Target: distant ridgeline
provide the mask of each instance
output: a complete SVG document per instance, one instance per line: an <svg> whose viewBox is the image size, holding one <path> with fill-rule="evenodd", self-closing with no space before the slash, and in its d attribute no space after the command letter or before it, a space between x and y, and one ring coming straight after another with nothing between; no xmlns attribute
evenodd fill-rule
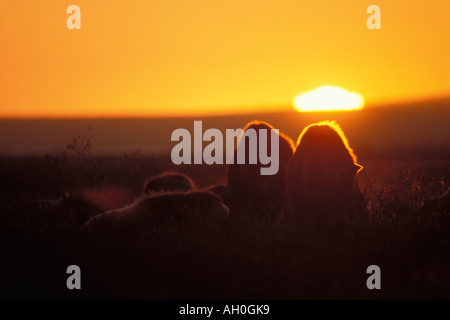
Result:
<svg viewBox="0 0 450 320"><path fill-rule="evenodd" d="M47 151L56 151L63 150L74 135L82 133L90 126L93 134L92 149L94 153L102 155L119 155L139 149L146 154L165 154L169 155L176 142L171 141L171 133L178 128L191 128L194 120L202 120L204 128L218 128L224 135L227 128L240 128L248 122L257 119L269 122L276 128L292 137L297 137L303 127L311 123L323 120L336 120L341 126L354 147L361 153L370 152L388 152L392 150L408 152L421 151L442 151L450 149L450 127L447 122L450 117L450 99L439 100L397 105L375 107L367 106L363 110L350 112L302 113L294 112L247 114L229 116L169 118L52 119L0 119L0 155L42 155Z"/></svg>

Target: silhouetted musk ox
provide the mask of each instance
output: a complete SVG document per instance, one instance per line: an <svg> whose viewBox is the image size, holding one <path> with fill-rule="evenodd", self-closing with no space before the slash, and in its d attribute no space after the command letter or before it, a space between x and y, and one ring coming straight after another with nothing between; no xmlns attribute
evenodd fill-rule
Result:
<svg viewBox="0 0 450 320"><path fill-rule="evenodd" d="M324 121L307 126L299 136L296 150L290 162L287 173L286 200L286 211L290 217L320 221L331 222L344 220L365 212L365 204L356 179L356 174L363 168L357 162L356 156L350 147L344 133L335 122Z"/></svg>
<svg viewBox="0 0 450 320"><path fill-rule="evenodd" d="M185 192L196 189L192 179L185 174L177 172L167 171L155 176L150 178L145 181L144 185L143 194L150 195L161 192L168 192L166 191L175 192Z"/></svg>
<svg viewBox="0 0 450 320"><path fill-rule="evenodd" d="M103 213L92 218L81 228L80 247L83 255L80 263L86 266L87 273L85 277L89 288L98 288L101 296L108 295L131 298L146 297L150 293L152 298L166 295L164 284L173 279L176 283L177 275L168 271L178 272L191 262L196 266L196 261L210 261L202 258L202 247L211 245L209 241L218 238L227 221L228 209L217 195L204 191L159 193L152 196L143 196L127 207ZM161 279L161 274L165 274L166 279ZM103 294L103 288L107 289Z"/></svg>
<svg viewBox="0 0 450 320"><path fill-rule="evenodd" d="M227 204L232 211L237 211L257 215L267 215L272 216L278 214L282 207L285 185L285 177L287 165L294 151L294 145L292 140L287 136L281 133L277 133L279 136L279 163L278 172L273 175L261 175L260 168L268 166L261 163L259 157L256 164L249 164L249 143L250 139L246 138L245 151L245 164L237 164L237 156L236 152L243 139L240 140L238 146L235 150L234 159L234 164L228 165L226 189L225 196ZM257 147L255 151L258 155L260 151L259 149L260 129L267 129L267 154L271 154L272 150L270 137L274 127L265 122L259 121L251 121L244 128L244 132L250 129L256 130Z"/></svg>
<svg viewBox="0 0 450 320"><path fill-rule="evenodd" d="M186 193L180 192L161 193L153 196L142 197L138 199L133 203L123 208L106 212L91 218L83 226L83 231L88 234L95 235L105 234L110 235L110 232L129 233L147 232L153 229L158 230L164 230L164 228L169 228L173 229L199 225L210 222L215 225L228 215L228 209L222 202L219 196L209 192L203 191L191 191Z"/></svg>
<svg viewBox="0 0 450 320"><path fill-rule="evenodd" d="M103 212L101 207L96 203L87 198L80 192L75 192L71 194L68 193L59 198L51 200L37 200L23 204L16 208L17 213L15 216L23 222L23 227L26 228L25 224L29 223L32 228L36 231L46 235L59 234L66 234L70 232L78 231L81 226L91 217Z"/></svg>

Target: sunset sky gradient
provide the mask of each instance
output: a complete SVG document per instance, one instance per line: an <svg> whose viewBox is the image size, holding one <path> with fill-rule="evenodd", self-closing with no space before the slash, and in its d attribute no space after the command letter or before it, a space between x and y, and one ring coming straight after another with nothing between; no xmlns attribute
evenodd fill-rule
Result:
<svg viewBox="0 0 450 320"><path fill-rule="evenodd" d="M361 94L369 105L450 95L450 18L450 1L366 1L284 0L176 1L172 0L88 1L26 1L0 1L0 117L90 117L199 115L288 109L297 94L325 85L335 85ZM66 26L66 7L76 3L81 9L81 30L68 30ZM381 30L368 30L366 7L376 3L381 9Z"/></svg>

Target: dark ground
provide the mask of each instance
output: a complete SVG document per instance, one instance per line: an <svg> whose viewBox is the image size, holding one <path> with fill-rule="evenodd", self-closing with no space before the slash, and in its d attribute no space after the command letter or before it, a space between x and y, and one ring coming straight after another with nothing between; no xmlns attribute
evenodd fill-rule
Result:
<svg viewBox="0 0 450 320"><path fill-rule="evenodd" d="M365 192L369 215L345 225L319 226L291 223L260 217L255 212L231 216L214 231L199 227L188 228L180 226L124 238L119 237L98 241L82 237L78 227L92 214L124 206L138 196L145 179L170 168L188 173L199 188L224 181L226 166L173 166L163 157L147 157L138 152L120 157L101 158L57 156L39 157L0 157L0 219L1 231L0 298L123 298L292 299L338 298L363 299L393 298L450 299L450 215L447 198L432 200L450 187L449 153L437 151L431 154L373 154L361 152L359 159L364 168L359 178L360 186ZM89 204L76 202L55 209L45 200L58 198L69 192L80 192L97 205L94 210ZM82 273L82 291L69 291L66 287L66 267L72 264L80 265ZM366 268L374 264L381 267L382 290L368 290L366 286Z"/></svg>

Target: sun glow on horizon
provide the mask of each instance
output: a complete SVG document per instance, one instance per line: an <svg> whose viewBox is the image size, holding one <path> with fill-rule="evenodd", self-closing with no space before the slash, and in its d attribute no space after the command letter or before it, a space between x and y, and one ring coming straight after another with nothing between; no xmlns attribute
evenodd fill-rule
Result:
<svg viewBox="0 0 450 320"><path fill-rule="evenodd" d="M293 103L294 108L299 112L312 112L335 111L348 111L361 110L365 104L365 100L360 94L351 92L339 87L331 86L321 86L319 88L306 92L295 97Z"/></svg>
<svg viewBox="0 0 450 320"><path fill-rule="evenodd" d="M429 2L380 1L382 30L367 29L368 5L360 0L323 1L278 1L274 0L216 1L136 1L78 0L74 2L25 0L21 1L0 1L1 60L0 85L0 119L25 118L95 118L207 116L292 111L294 96L324 85L335 85L363 95L367 105L390 105L449 98L450 84L448 75L450 71L448 41L443 41L443 35L450 33L448 18L450 1L436 0ZM67 8L73 3L81 10L81 29L69 29ZM295 107L302 112L315 111L302 106Z"/></svg>

